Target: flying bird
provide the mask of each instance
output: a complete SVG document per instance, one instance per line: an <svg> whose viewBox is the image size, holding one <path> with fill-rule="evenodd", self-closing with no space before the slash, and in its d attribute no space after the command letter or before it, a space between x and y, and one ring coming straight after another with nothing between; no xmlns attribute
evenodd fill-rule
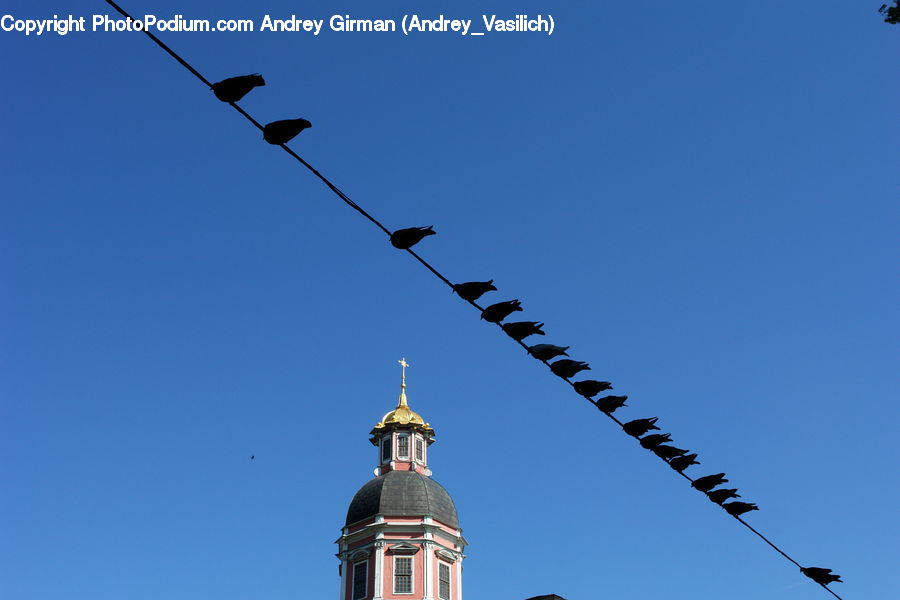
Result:
<svg viewBox="0 0 900 600"><path fill-rule="evenodd" d="M564 347L551 344L536 344L528 348L529 353L536 359L546 361L559 356L568 356L566 350L569 350L569 346Z"/></svg>
<svg viewBox="0 0 900 600"><path fill-rule="evenodd" d="M557 375L561 377L568 378L572 377L579 372L583 370L590 370L588 363L569 359L562 359L555 362L550 365L551 370Z"/></svg>
<svg viewBox="0 0 900 600"><path fill-rule="evenodd" d="M211 88L215 96L220 100L231 104L240 100L255 87L266 85L265 81L260 74L247 75L228 78L213 84Z"/></svg>
<svg viewBox="0 0 900 600"><path fill-rule="evenodd" d="M497 303L489 306L483 310L481 318L489 322L498 323L514 312L522 310L520 301L516 299Z"/></svg>
<svg viewBox="0 0 900 600"><path fill-rule="evenodd" d="M737 489L719 489L706 492L710 500L720 505L728 499L733 498L742 497L737 493Z"/></svg>
<svg viewBox="0 0 900 600"><path fill-rule="evenodd" d="M615 395L609 395L595 401L595 404L599 410L605 413L610 414L619 408L626 406L625 402L629 396L625 395L617 396Z"/></svg>
<svg viewBox="0 0 900 600"><path fill-rule="evenodd" d="M759 510L756 504L739 501L734 501L722 505L725 510L732 516L739 516L749 511Z"/></svg>
<svg viewBox="0 0 900 600"><path fill-rule="evenodd" d="M264 126L263 131L264 140L271 144L276 145L284 144L291 140L305 129L309 128L313 125L308 120L300 118L272 122Z"/></svg>
<svg viewBox="0 0 900 600"><path fill-rule="evenodd" d="M650 418L638 419L627 422L623 426L623 430L629 435L636 437L640 436L651 430L659 430L659 427L654 426L658 419L658 417L654 417Z"/></svg>
<svg viewBox="0 0 900 600"><path fill-rule="evenodd" d="M431 225L426 227L415 227L400 229L393 232L390 237L390 244L396 248L403 250L407 250L418 243L423 239L428 236L437 234Z"/></svg>
<svg viewBox="0 0 900 600"><path fill-rule="evenodd" d="M801 567L800 569L802 573L817 583L824 585L834 582L843 582L840 575L833 574L831 569L816 567Z"/></svg>
<svg viewBox="0 0 900 600"><path fill-rule="evenodd" d="M544 323L524 321L522 322L517 322L507 323L502 325L503 330L512 338L519 341L531 335L546 335L541 329Z"/></svg>
<svg viewBox="0 0 900 600"><path fill-rule="evenodd" d="M674 457L669 461L669 465L675 470L682 473L686 468L692 465L701 464L696 460L697 454L695 453Z"/></svg>
<svg viewBox="0 0 900 600"><path fill-rule="evenodd" d="M653 434L643 437L640 441L641 446L646 449L651 449L663 443L671 441L671 434L667 433L663 434Z"/></svg>
<svg viewBox="0 0 900 600"><path fill-rule="evenodd" d="M490 291L496 291L497 289L493 284L493 279L485 282L480 282L476 281L456 284L453 285L453 289L462 299L473 302L486 293Z"/></svg>
<svg viewBox="0 0 900 600"><path fill-rule="evenodd" d="M720 474L707 475L694 480L691 485L696 489L702 492L708 492L717 486L728 481L725 477L725 473L718 473Z"/></svg>
<svg viewBox="0 0 900 600"><path fill-rule="evenodd" d="M251 455L250 458L252 460L254 460L255 459L255 455Z"/></svg>
<svg viewBox="0 0 900 600"><path fill-rule="evenodd" d="M583 380L585 381L576 382L573 387L578 394L591 398L600 392L612 389L611 382L592 380Z"/></svg>

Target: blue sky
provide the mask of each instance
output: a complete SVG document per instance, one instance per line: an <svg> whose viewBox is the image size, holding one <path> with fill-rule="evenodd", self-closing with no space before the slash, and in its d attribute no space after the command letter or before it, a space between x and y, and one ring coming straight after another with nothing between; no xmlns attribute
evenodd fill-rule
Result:
<svg viewBox="0 0 900 600"><path fill-rule="evenodd" d="M464 582L466 598L520 598L554 592L570 599L820 599L830 597L607 421L335 197L142 35L90 33L36 37L0 32L6 86L0 100L3 189L0 200L0 480L0 596L16 600L128 600L337 598L335 546L351 495L370 477L376 456L366 434L397 399L400 356L409 359L409 401L438 431L430 466L456 502L469 547ZM701 454L693 476L723 471L760 510L747 518L802 563L832 567L846 579L834 588L848 600L896 595L897 255L897 28L881 23L877 2L487 2L127 2L127 11L212 19L275 16L400 18L405 12L479 19L481 14L553 14L554 35L248 34L161 34L211 80L260 71L269 83L241 103L262 121L305 116L314 124L292 146L391 228L433 224L438 232L417 249L453 280L496 279L495 300L522 299L523 319L544 321L547 342L573 346L570 353L631 398L621 418L656 416L678 445ZM99 2L4 2L2 11L25 19L110 12Z"/></svg>

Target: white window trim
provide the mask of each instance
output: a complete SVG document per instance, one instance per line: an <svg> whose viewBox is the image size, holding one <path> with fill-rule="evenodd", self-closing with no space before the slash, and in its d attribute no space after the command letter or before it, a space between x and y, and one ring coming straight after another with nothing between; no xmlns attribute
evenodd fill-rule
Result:
<svg viewBox="0 0 900 600"><path fill-rule="evenodd" d="M451 600L452 594L452 588L453 570L450 564L442 561L438 561L438 589L437 591L439 600ZM440 575L443 568L446 568L448 576L447 582L448 584L448 594L446 597L441 595L441 580Z"/></svg>
<svg viewBox="0 0 900 600"><path fill-rule="evenodd" d="M368 558L370 555L370 550L363 548L361 548L356 550L349 555L350 562L358 562Z"/></svg>
<svg viewBox="0 0 900 600"><path fill-rule="evenodd" d="M397 436L397 459L402 460L410 460L410 436L408 435L401 434ZM400 454L401 449L400 440L405 438L407 441L407 450L405 455Z"/></svg>
<svg viewBox="0 0 900 600"><path fill-rule="evenodd" d="M382 438L379 448L380 460L380 464L388 463L393 459L394 453L393 442L393 438L392 434ZM389 456L385 459L384 452L384 445L386 441L391 449Z"/></svg>
<svg viewBox="0 0 900 600"><path fill-rule="evenodd" d="M426 463L425 456L426 446L423 436L415 435L413 443L414 445L413 452L416 462L424 465ZM422 451L422 459L418 458L417 449L421 444Z"/></svg>
<svg viewBox="0 0 900 600"><path fill-rule="evenodd" d="M365 560L353 563L353 566L351 576L351 596L352 600L363 600L368 597L369 574L368 571L368 560ZM363 596L359 597L355 595L356 589L355 583L356 575L356 570L359 565L365 565L365 587Z"/></svg>
<svg viewBox="0 0 900 600"><path fill-rule="evenodd" d="M456 556L451 552L443 548L436 551L435 553L438 557L441 560L448 563L452 563L456 562Z"/></svg>
<svg viewBox="0 0 900 600"><path fill-rule="evenodd" d="M417 553L419 551L419 547L415 545L401 542L402 543L395 544L388 547L389 551L393 554L397 554L410 555Z"/></svg>
<svg viewBox="0 0 900 600"><path fill-rule="evenodd" d="M413 556L395 556L393 561L392 578L392 587L394 595L412 595L415 590L415 561ZM409 577L410 581L410 592L399 592L396 590L397 576L397 561L407 559L410 561L410 573Z"/></svg>

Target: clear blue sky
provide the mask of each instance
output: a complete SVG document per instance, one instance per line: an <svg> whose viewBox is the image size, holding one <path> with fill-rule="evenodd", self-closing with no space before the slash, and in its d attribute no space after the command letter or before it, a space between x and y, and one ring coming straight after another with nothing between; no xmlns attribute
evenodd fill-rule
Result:
<svg viewBox="0 0 900 600"><path fill-rule="evenodd" d="M3 67L0 220L0 596L13 600L273 600L338 598L336 546L349 500L375 467L367 432L397 398L400 356L410 360L410 401L437 429L430 466L457 503L469 547L464 584L467 599L511 599L553 592L572 600L639 599L819 600L830 597L598 414L335 197L140 33L28 37L0 32ZM418 249L453 280L496 279L496 300L522 298L523 319L545 321L546 342L572 346L571 354L631 398L623 419L657 415L678 444L701 454L694 475L723 471L760 510L747 518L803 563L835 568L847 581L834 587L848 600L897 595L897 257L898 44L900 27L881 23L877 0L797 2L290 2L286 0L197 2L122 0L129 11L212 19L275 16L400 18L405 12L479 19L481 14L552 13L554 36L428 34L160 34L212 80L260 71L269 82L242 102L261 121L304 116L314 123L292 146L392 228L434 224L438 232ZM27 18L111 12L100 2L4 2L1 12Z"/></svg>

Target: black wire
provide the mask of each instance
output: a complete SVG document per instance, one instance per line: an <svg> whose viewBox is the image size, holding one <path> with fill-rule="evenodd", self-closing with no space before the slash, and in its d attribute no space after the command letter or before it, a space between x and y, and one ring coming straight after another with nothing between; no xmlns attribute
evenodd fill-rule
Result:
<svg viewBox="0 0 900 600"><path fill-rule="evenodd" d="M392 232L353 200L286 144L278 144L284 151L293 157L317 177L343 201L370 221L390 237ZM212 87L211 83L198 71L146 28L143 32L160 47L208 87ZM765 536L737 515L730 515L797 567L801 567L800 564ZM411 249L406 249L407 252L449 287L454 290L454 284L424 259ZM265 128L248 113L234 102L229 105L261 131ZM126 18L134 20L129 14L112 0L104 0ZM601 412L624 430L624 423L609 412ZM818 584L839 600L843 599L827 586L823 584ZM481 312L485 309L472 300L463 299ZM574 382L569 378L557 375L572 387L578 393ZM694 479L679 470L675 472L693 484ZM526 350L529 351L529 346L521 340L510 338ZM589 397L578 394L595 406L594 402ZM546 366L550 369L550 361L540 360ZM668 460L659 457L667 466ZM495 323L502 331L502 323Z"/></svg>

